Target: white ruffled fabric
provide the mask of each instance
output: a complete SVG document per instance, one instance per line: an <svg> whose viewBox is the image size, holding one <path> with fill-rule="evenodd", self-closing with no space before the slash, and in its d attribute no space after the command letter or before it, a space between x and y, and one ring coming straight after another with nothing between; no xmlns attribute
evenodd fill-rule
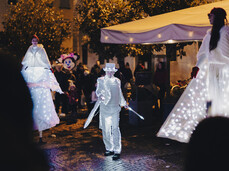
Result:
<svg viewBox="0 0 229 171"><path fill-rule="evenodd" d="M37 47L33 47L33 45L30 46L27 51L23 59L22 64L24 68L27 67L38 67L51 68L51 64L50 63L46 52L45 49L44 49L42 44L38 44Z"/></svg>
<svg viewBox="0 0 229 171"><path fill-rule="evenodd" d="M50 90L60 92L58 93L63 93L54 75L50 69L50 64L46 53L43 46L38 46L35 51L30 47L27 52L22 62L23 68L21 72L23 76L29 87L33 103L33 111L34 125L34 129L41 131L48 129L55 126L57 124L59 124L59 118L56 113Z"/></svg>
<svg viewBox="0 0 229 171"><path fill-rule="evenodd" d="M228 26L223 26L220 31L220 39L218 43L217 48L209 52L209 44L211 35L209 30L203 41L199 51L197 55L198 60L197 65L200 69L200 70L196 78L191 81L182 95L173 109L157 134L158 137L170 138L171 139L186 143L189 142L190 137L193 131L199 122L205 118L211 116L222 116L229 117L229 30ZM207 101L212 101L211 113L206 114L206 105Z"/></svg>

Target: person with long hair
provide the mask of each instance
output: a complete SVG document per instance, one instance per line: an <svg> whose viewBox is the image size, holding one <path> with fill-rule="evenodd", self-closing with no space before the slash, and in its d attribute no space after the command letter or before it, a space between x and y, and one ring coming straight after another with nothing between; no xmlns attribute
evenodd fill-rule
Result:
<svg viewBox="0 0 229 171"><path fill-rule="evenodd" d="M201 46L197 55L197 62L196 66L192 70L191 77L193 78L166 120L159 131L157 136L161 137L168 138L182 142L188 142L191 135L195 128L199 122L207 117L212 116L222 116L229 117L229 46L229 27L227 26L226 11L221 8L213 8L208 15L209 20L212 27L207 33L204 38ZM211 110L207 111L207 106L210 102L211 106Z"/></svg>

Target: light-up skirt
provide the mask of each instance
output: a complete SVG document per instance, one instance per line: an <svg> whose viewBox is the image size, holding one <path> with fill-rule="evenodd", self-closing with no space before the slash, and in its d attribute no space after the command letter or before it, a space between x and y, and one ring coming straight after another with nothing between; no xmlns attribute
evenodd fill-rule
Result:
<svg viewBox="0 0 229 171"><path fill-rule="evenodd" d="M59 118L57 115L51 94L51 90L56 91L62 93L62 92L56 79L54 75L51 71L51 70L43 68L44 67L29 67L25 70L22 70L22 74L29 87L33 104L33 109L34 129L37 130L42 131L49 128L53 127L57 124L59 124Z"/></svg>
<svg viewBox="0 0 229 171"><path fill-rule="evenodd" d="M211 63L209 64L205 63L201 68L196 78L191 81L182 95L171 112L159 131L157 136L171 139L187 143L189 140L192 133L199 122L207 117L216 116L222 116L229 117L229 66L225 64L219 63ZM206 113L206 105L207 101L211 101L212 105L210 113Z"/></svg>

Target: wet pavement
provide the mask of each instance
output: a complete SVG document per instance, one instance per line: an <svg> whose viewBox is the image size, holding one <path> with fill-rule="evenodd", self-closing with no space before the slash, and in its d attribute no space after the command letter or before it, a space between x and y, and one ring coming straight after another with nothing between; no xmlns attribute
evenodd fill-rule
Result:
<svg viewBox="0 0 229 171"><path fill-rule="evenodd" d="M112 161L112 156L105 157L103 154L105 152L104 145L102 141L102 137L101 130L98 129L98 116L95 117L87 129L83 129L84 122L86 121L87 115L86 111L77 115L77 119L68 115L66 117L62 117L59 125L49 130L44 131L43 136L47 144L40 146L44 150L48 157L51 170L76 171L110 171L114 170L119 171L175 171L182 171L184 159L184 153L186 145L175 141L158 138L155 135L160 127L161 124L156 117L152 120L152 124L147 126L142 125L138 126L132 126L128 124L128 112L123 112L120 122L120 126L122 137L122 148L121 159L116 161ZM35 141L38 141L38 133L35 133Z"/></svg>

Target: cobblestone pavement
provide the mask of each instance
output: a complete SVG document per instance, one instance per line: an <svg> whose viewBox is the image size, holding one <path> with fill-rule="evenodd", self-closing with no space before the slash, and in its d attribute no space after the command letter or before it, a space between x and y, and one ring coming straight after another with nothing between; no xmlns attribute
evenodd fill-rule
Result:
<svg viewBox="0 0 229 171"><path fill-rule="evenodd" d="M95 117L87 129L83 129L84 122L86 121L87 112L78 114L77 118L68 116L61 118L61 123L55 127L43 132L44 140L48 143L40 147L45 151L48 156L51 170L60 170L67 171L71 170L82 171L110 171L114 170L121 171L176 171L181 171L184 159L185 144L180 143L173 141L157 138L155 135L161 125L157 120L153 121L151 126L132 126L128 124L128 115L124 113L121 118L120 125L122 136L122 150L121 159L117 161L113 161L111 156L105 157L103 154L105 150L102 138L101 132L98 128L98 116ZM35 141L38 141L38 135L36 132Z"/></svg>

